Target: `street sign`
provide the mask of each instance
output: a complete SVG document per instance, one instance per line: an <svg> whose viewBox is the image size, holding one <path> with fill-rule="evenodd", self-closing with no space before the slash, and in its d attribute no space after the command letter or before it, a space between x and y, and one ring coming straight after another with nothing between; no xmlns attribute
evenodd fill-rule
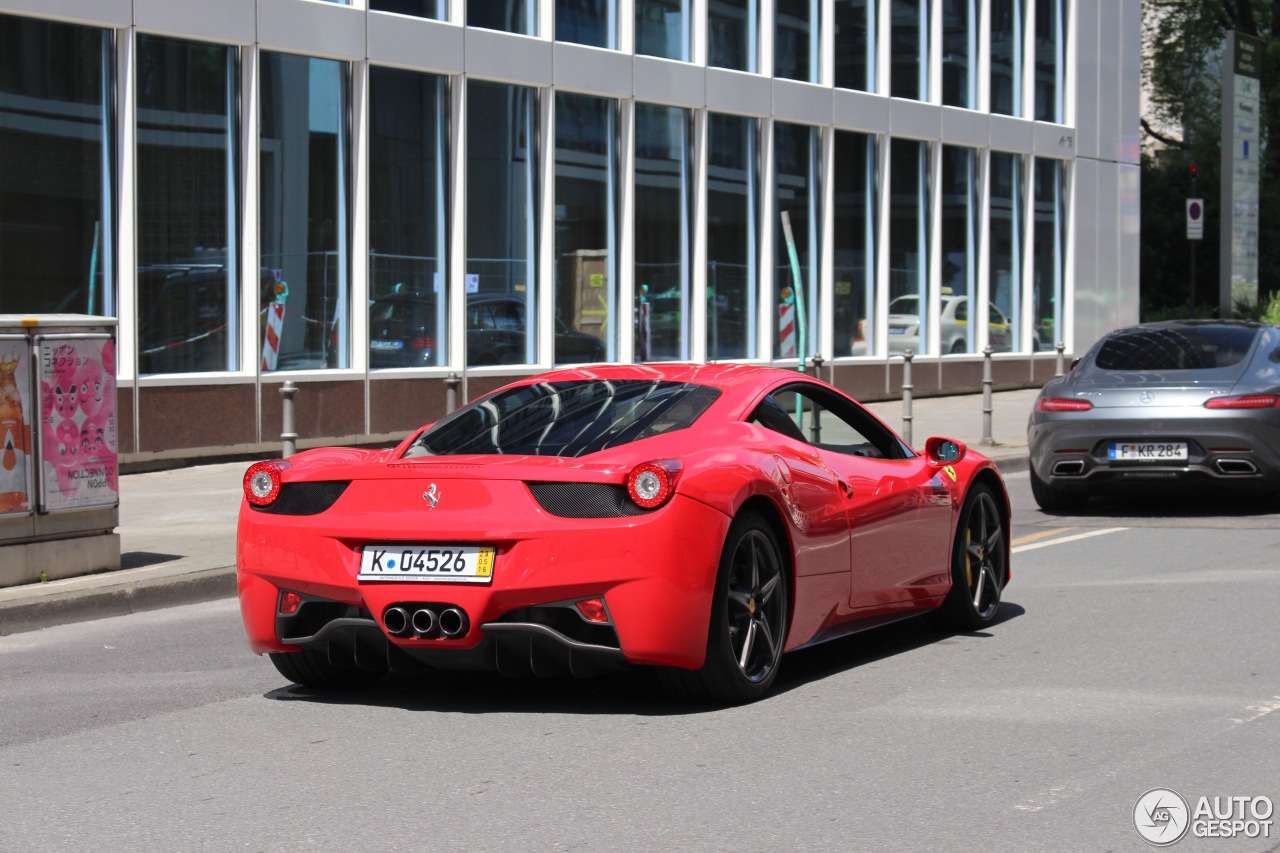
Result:
<svg viewBox="0 0 1280 853"><path fill-rule="evenodd" d="M1204 199L1187 199L1186 204L1186 216L1187 240L1202 240L1204 233Z"/></svg>

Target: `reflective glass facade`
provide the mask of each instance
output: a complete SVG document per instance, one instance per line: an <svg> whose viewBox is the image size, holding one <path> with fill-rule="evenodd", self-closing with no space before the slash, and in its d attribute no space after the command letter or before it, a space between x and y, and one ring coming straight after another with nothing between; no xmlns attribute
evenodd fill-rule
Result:
<svg viewBox="0 0 1280 853"><path fill-rule="evenodd" d="M1022 114L1023 23L1025 16L1025 0L990 0L990 112L1017 117Z"/></svg>
<svg viewBox="0 0 1280 853"><path fill-rule="evenodd" d="M930 146L913 140L894 139L890 144L889 291L888 349L890 353L901 353L909 349L918 354L930 353L929 297L930 217Z"/></svg>
<svg viewBox="0 0 1280 853"><path fill-rule="evenodd" d="M838 358L846 355L863 356L874 353L877 338L874 312L876 288L875 231L877 188L876 138L867 134L839 131L835 134L834 197L833 354Z"/></svg>
<svg viewBox="0 0 1280 853"><path fill-rule="evenodd" d="M978 0L938 0L942 5L942 102L946 105L973 109L977 102L976 62L978 54Z"/></svg>
<svg viewBox="0 0 1280 853"><path fill-rule="evenodd" d="M466 357L468 365L520 364L537 362L537 208L538 106L535 89L504 84L471 81L467 83L467 197L475 201L467 207L466 268Z"/></svg>
<svg viewBox="0 0 1280 853"><path fill-rule="evenodd" d="M819 205L818 178L820 171L819 139L815 129L807 126L777 122L774 126L774 174L773 193L775 212L772 228L774 236L774 269L773 292L776 298L774 352L778 359L796 358L802 352L807 356L817 351L817 319L822 308L818 299L820 277L819 256L821 218ZM783 223L784 214L790 223L790 240Z"/></svg>
<svg viewBox="0 0 1280 853"><path fill-rule="evenodd" d="M369 320L369 363L372 368L435 366L447 362L449 285L445 256L447 247L446 210L448 127L447 84L443 77L375 66L369 72L370 120L368 254Z"/></svg>
<svg viewBox="0 0 1280 853"><path fill-rule="evenodd" d="M238 309L237 198L238 128L234 108L238 92L238 53L234 48L142 35L137 38L137 268L139 371L144 374L236 370L238 365Z"/></svg>
<svg viewBox="0 0 1280 853"><path fill-rule="evenodd" d="M676 60L688 61L691 56L691 33L690 0L635 0L635 53Z"/></svg>
<svg viewBox="0 0 1280 853"><path fill-rule="evenodd" d="M978 322L973 318L977 308L978 251L979 231L981 226L977 151L968 148L944 146L942 153L941 198L942 227L941 231L940 354L976 353Z"/></svg>
<svg viewBox="0 0 1280 853"><path fill-rule="evenodd" d="M690 110L640 103L636 104L635 237L635 316L634 349L636 361L684 360L690 358L691 256L693 181L691 133L693 124Z"/></svg>
<svg viewBox="0 0 1280 853"><path fill-rule="evenodd" d="M990 156L989 194L990 198L988 270L989 296L992 312L989 328L989 344L995 352L1021 351L1023 289L1020 285L1022 279L1023 237L1024 175L1023 158L1015 154L993 151Z"/></svg>
<svg viewBox="0 0 1280 853"><path fill-rule="evenodd" d="M555 40L576 43L595 47L608 48L616 47L616 0L555 0Z"/></svg>
<svg viewBox="0 0 1280 853"><path fill-rule="evenodd" d="M390 434L405 426L378 413L415 395L403 383L466 372L463 397L559 363L742 360L794 365L802 353L821 354L840 376L862 375L908 348L938 362L940 378L989 344L1002 357L1023 359L1094 340L1110 315L1099 282L1125 281L1117 255L1133 233L1119 187L1135 187L1137 165L1112 158L1123 148L1109 64L1087 62L1078 81L1064 76L1088 55L1069 56L1067 10L1085 4L1082 21L1127 27L1103 0L582 0L374 0L345 8L300 0L271 0L262 16L216 0L175 22L155 5L59 0L70 23L37 20L0 2L0 163L0 278L0 312L83 311L120 317L122 390L198 386L250 389L251 416L275 409L274 385L290 377L307 393L354 382L365 386L323 409L356 413L325 435ZM1075 251L1069 222L1123 235ZM278 433L278 424L259 423L241 445ZM789 215L800 287L780 219ZM1034 125L1087 115L1064 129Z"/></svg>
<svg viewBox="0 0 1280 853"><path fill-rule="evenodd" d="M616 145L617 102L610 99L560 92L555 97L555 197L556 201L555 272L555 363L595 362L615 359L617 339L616 260L616 194L617 178Z"/></svg>
<svg viewBox="0 0 1280 853"><path fill-rule="evenodd" d="M1033 243L1034 282L1031 293L1031 306L1033 329L1032 350L1052 350L1060 338L1062 326L1062 299L1065 258L1063 251L1066 219L1063 190L1063 170L1061 162L1052 160L1037 160L1035 164Z"/></svg>
<svg viewBox="0 0 1280 853"><path fill-rule="evenodd" d="M775 0L774 71L775 77L818 83L820 71L819 43L818 38L821 4L820 0Z"/></svg>
<svg viewBox="0 0 1280 853"><path fill-rule="evenodd" d="M536 35L538 31L537 18L537 0L467 0L466 24L472 26L526 35Z"/></svg>
<svg viewBox="0 0 1280 853"><path fill-rule="evenodd" d="M102 315L114 313L113 130L113 38L109 30L0 15L0 164L0 285L0 312L70 312Z"/></svg>
<svg viewBox="0 0 1280 853"><path fill-rule="evenodd" d="M1061 123L1063 118L1065 27L1065 15L1064 0L1035 0L1035 62L1034 119Z"/></svg>
<svg viewBox="0 0 1280 853"><path fill-rule="evenodd" d="M707 175L707 358L712 361L739 358L755 358L757 352L758 306L756 281L758 225L758 121L745 117L712 113L708 117Z"/></svg>
<svg viewBox="0 0 1280 853"><path fill-rule="evenodd" d="M877 21L875 0L835 0L835 83L836 87L865 91L874 91L876 87L876 43Z"/></svg>
<svg viewBox="0 0 1280 853"><path fill-rule="evenodd" d="M758 62L758 41L759 13L756 0L708 0L707 39L708 65L742 71L756 71Z"/></svg>
<svg viewBox="0 0 1280 853"><path fill-rule="evenodd" d="M929 42L930 0L881 0L890 4L891 96L916 100L929 100Z"/></svg>
<svg viewBox="0 0 1280 853"><path fill-rule="evenodd" d="M349 69L344 62L263 51L260 60L260 119L259 176L261 287L258 294L264 309L283 300L285 308L274 348L266 335L272 327L269 312L263 316L263 371L348 367L350 358L349 220Z"/></svg>
<svg viewBox="0 0 1280 853"><path fill-rule="evenodd" d="M369 8L374 11L382 11L419 17L435 19L444 19L447 15L447 0L369 0Z"/></svg>

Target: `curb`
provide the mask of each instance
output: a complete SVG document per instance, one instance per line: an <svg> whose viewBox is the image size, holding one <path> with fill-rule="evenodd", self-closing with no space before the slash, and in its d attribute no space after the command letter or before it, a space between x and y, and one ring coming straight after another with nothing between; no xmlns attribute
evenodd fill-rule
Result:
<svg viewBox="0 0 1280 853"><path fill-rule="evenodd" d="M234 596L237 591L236 570L233 566L191 572L182 575L107 586L8 602L0 605L0 636L28 632L70 623L88 621L138 612L214 600Z"/></svg>

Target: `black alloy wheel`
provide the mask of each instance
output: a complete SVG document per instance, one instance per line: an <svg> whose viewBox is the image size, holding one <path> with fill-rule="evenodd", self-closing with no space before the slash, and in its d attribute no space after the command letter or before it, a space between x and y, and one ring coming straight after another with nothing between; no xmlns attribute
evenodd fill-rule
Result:
<svg viewBox="0 0 1280 853"><path fill-rule="evenodd" d="M688 698L724 703L752 702L767 693L777 675L787 629L789 606L785 561L772 528L759 514L746 510L735 519L727 536L717 575L704 667L695 671L675 669L661 670L664 683L672 692Z"/></svg>
<svg viewBox="0 0 1280 853"><path fill-rule="evenodd" d="M951 624L960 630L973 630L989 625L998 612L1003 588L1008 576L1008 549L1004 519L990 486L979 483L971 488L962 509L952 553L952 587L942 607Z"/></svg>
<svg viewBox="0 0 1280 853"><path fill-rule="evenodd" d="M1042 510L1049 512L1071 512L1083 509L1088 501L1088 496L1068 489L1049 485L1038 476L1033 464L1029 471L1030 482L1033 498Z"/></svg>

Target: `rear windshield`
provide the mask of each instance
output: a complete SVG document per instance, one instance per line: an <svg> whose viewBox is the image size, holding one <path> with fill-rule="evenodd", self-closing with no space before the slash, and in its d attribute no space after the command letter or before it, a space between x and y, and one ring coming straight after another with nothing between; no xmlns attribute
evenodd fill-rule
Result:
<svg viewBox="0 0 1280 853"><path fill-rule="evenodd" d="M675 382L636 380L585 380L543 383L518 387L475 401L438 422L411 445L404 456L498 454L577 457L691 426L720 395L719 389Z"/></svg>
<svg viewBox="0 0 1280 853"><path fill-rule="evenodd" d="M1120 331L1105 340L1098 351L1095 362L1099 368L1115 371L1158 371L1209 370L1237 365L1247 355L1260 330L1255 327L1228 325L1187 325L1173 327L1139 328Z"/></svg>

